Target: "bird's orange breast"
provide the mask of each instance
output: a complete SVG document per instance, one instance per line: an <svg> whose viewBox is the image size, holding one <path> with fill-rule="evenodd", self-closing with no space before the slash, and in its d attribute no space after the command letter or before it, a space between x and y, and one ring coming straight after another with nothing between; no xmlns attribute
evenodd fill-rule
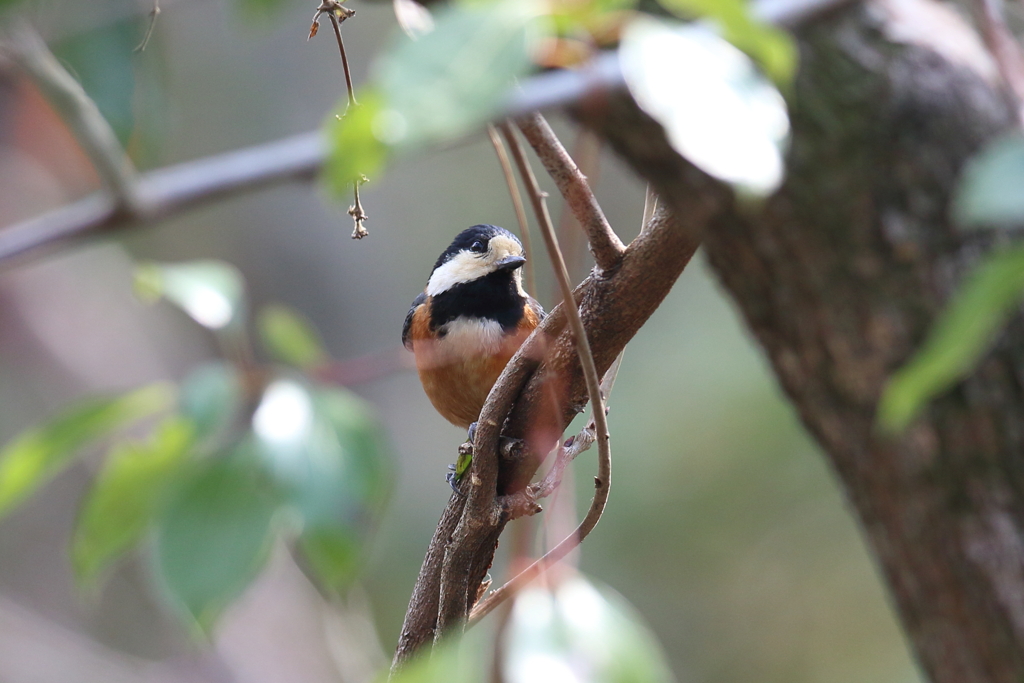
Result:
<svg viewBox="0 0 1024 683"><path fill-rule="evenodd" d="M508 362L539 322L537 314L527 306L522 320L515 330L506 333L496 321L476 318L466 319L460 318L445 325L443 337L430 330L429 305L422 305L414 312L410 333L418 372L426 394L440 414L455 425L466 428L476 420L491 388Z"/></svg>

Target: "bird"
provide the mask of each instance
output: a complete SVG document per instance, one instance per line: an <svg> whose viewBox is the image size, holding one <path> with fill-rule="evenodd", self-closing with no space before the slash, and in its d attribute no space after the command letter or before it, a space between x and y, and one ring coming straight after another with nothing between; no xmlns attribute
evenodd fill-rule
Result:
<svg viewBox="0 0 1024 683"><path fill-rule="evenodd" d="M403 345L413 352L420 380L427 396L437 411L452 424L469 430L472 442L472 429L491 389L507 363L545 315L539 303L525 292L522 283L522 268L526 261L520 241L510 232L496 225L480 224L461 231L438 258L430 274L424 291L415 298L404 322L402 334Z"/></svg>

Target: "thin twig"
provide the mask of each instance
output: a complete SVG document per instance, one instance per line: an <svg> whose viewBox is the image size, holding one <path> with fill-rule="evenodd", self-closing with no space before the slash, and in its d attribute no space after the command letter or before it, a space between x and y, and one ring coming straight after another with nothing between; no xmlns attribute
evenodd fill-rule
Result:
<svg viewBox="0 0 1024 683"><path fill-rule="evenodd" d="M107 189L114 195L118 210L139 216L145 213L136 185L136 171L109 124L104 118L95 103L86 93L80 84L65 70L40 37L28 24L19 23L3 42L12 58L29 76L72 131L76 139L88 156Z"/></svg>
<svg viewBox="0 0 1024 683"><path fill-rule="evenodd" d="M161 11L160 7L159 0L154 0L153 7L149 13L150 20L146 32L142 41L134 48L133 52L141 52L146 49L154 31L157 18Z"/></svg>
<svg viewBox="0 0 1024 683"><path fill-rule="evenodd" d="M612 229L604 215L586 179L541 114L535 112L518 120L518 125L524 136L533 148L548 174L556 184L586 234L597 265L602 271L612 271L618 266L626 248Z"/></svg>
<svg viewBox="0 0 1024 683"><path fill-rule="evenodd" d="M490 124L486 127L488 135L498 157L509 192L519 226L526 260L525 269L526 290L537 297L531 240L525 209L515 176L505 148L494 126Z"/></svg>
<svg viewBox="0 0 1024 683"><path fill-rule="evenodd" d="M593 413L598 447L598 475L595 479L595 492L589 511L574 533L567 537L531 566L503 587L509 593L536 576L577 547L596 526L602 516L610 491L611 467L610 438L606 419L604 399L601 394L600 380L588 339L573 296L573 292L542 191L518 140L506 133L510 140L509 147L529 194L563 296L563 306L569 327L572 332L581 364ZM471 623L486 613L475 608L470 616ZM491 611L503 598L488 600L487 611Z"/></svg>
<svg viewBox="0 0 1024 683"><path fill-rule="evenodd" d="M354 11L337 3L333 3L337 5L338 9L329 12L329 14L337 41L341 57L346 84L347 94L348 107L356 106L358 103L355 97L353 82L342 35L340 29L340 23L354 15ZM337 12L342 12L340 16Z"/></svg>
<svg viewBox="0 0 1024 683"><path fill-rule="evenodd" d="M1024 126L1024 52L1006 23L1003 11L1003 0L974 0L973 7L985 44L993 57L1003 80L1016 99L1019 122Z"/></svg>

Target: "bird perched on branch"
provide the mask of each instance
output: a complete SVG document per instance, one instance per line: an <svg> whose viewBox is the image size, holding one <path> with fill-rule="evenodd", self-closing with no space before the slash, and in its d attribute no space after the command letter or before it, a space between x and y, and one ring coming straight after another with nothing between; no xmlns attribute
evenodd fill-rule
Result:
<svg viewBox="0 0 1024 683"><path fill-rule="evenodd" d="M543 308L523 290L521 269L526 261L520 241L505 229L491 225L476 225L461 232L436 261L424 291L413 302L403 327L403 344L414 353L419 376L427 396L441 415L457 426L468 428L476 421L490 390L507 363L544 316Z"/></svg>

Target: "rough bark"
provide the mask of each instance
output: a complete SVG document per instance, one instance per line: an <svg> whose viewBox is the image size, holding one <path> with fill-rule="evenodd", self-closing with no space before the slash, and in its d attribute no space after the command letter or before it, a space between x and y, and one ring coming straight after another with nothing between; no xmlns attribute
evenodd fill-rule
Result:
<svg viewBox="0 0 1024 683"><path fill-rule="evenodd" d="M761 207L715 215L704 242L711 264L733 298L803 420L828 455L880 567L920 664L935 683L1018 682L1024 678L1024 323L1015 319L976 372L934 403L903 437L888 440L874 430L876 404L888 376L912 354L967 269L990 247L995 236L961 231L949 219L950 194L963 163L987 140L1013 124L1014 110L1005 97L975 73L924 47L894 44L884 37L877 9L857 5L818 19L799 31L802 66L791 98L793 135L786 186ZM599 113L580 111L578 117L596 130L675 207L693 182L693 170L672 155L657 127L622 96Z"/></svg>

